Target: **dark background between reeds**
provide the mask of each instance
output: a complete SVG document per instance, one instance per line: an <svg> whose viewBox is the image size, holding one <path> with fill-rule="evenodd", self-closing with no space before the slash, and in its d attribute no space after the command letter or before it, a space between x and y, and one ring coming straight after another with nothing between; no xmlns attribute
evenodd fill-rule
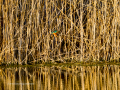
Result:
<svg viewBox="0 0 120 90"><path fill-rule="evenodd" d="M50 63L61 62L66 63L64 62L97 61L110 61L115 60L119 61L120 57L120 0L0 0L0 63L14 64L18 63L18 64L41 63L46 62ZM58 36L56 37L50 33L55 30L58 30L59 32Z"/></svg>

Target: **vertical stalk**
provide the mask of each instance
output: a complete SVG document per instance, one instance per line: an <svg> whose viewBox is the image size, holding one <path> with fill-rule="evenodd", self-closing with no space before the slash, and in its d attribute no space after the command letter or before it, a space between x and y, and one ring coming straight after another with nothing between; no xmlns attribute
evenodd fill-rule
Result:
<svg viewBox="0 0 120 90"><path fill-rule="evenodd" d="M95 32L96 28L95 30L96 26L96 0L94 0L94 4L93 17L93 24L92 22L93 26L92 24L93 28L92 26L93 34L93 59L95 62L96 58L96 50L95 37L96 32L95 34Z"/></svg>
<svg viewBox="0 0 120 90"><path fill-rule="evenodd" d="M83 12L83 0L82 0L80 6L80 34L81 36L80 35L81 39L80 45L82 47L80 48L81 50L80 61L83 61L83 33L84 33L82 21L83 17L82 18Z"/></svg>
<svg viewBox="0 0 120 90"><path fill-rule="evenodd" d="M113 28L114 32L113 36L114 38L114 45L113 43L114 51L114 59L118 59L115 53L116 53L117 47L116 42L117 44L117 39L116 41L117 35L116 36L117 30L117 12L116 14L117 10L117 0L114 0L114 5L113 3L114 8L113 6L114 10L114 15L113 26L114 30Z"/></svg>
<svg viewBox="0 0 120 90"><path fill-rule="evenodd" d="M10 13L11 11L10 16L10 38L11 46L10 44L11 51L11 55L12 53L10 60L11 58L11 63L14 63L13 58L14 60L14 39L13 41L14 37L13 39L14 34L13 25L12 20L13 22L13 8L11 8ZM11 0L11 6L13 4L13 0Z"/></svg>
<svg viewBox="0 0 120 90"><path fill-rule="evenodd" d="M65 41L65 53L66 51L65 57L67 57L67 45L66 47L67 41L66 43L67 39L67 36L64 37ZM65 19L65 36L67 32L67 19ZM66 13L67 5L67 1L65 0L65 16L67 12Z"/></svg>
<svg viewBox="0 0 120 90"><path fill-rule="evenodd" d="M47 37L46 40L47 38L46 42L46 46L47 44L46 49L46 57L45 62L46 62L48 58L48 54L49 44L49 34L48 36L49 32L48 29L49 31L48 26L48 7L49 9L48 5L48 1L47 0L45 1L46 9L46 27L47 31L46 29L47 33Z"/></svg>
<svg viewBox="0 0 120 90"><path fill-rule="evenodd" d="M1 14L0 21L0 53L2 50L3 38L3 10L2 12L3 7L2 9L3 5L1 4L3 4L3 0L0 0L0 16ZM1 62L1 57L3 56L0 56L0 60Z"/></svg>
<svg viewBox="0 0 120 90"><path fill-rule="evenodd" d="M18 47L19 53L19 64L21 64L21 54L22 42L22 35L23 23L23 17L22 19L23 16L21 12L23 11L21 9L20 11L21 15L20 18L21 16L20 20L21 19L20 23L19 36L19 49ZM21 3L22 5L22 1L20 0L20 6L22 6Z"/></svg>

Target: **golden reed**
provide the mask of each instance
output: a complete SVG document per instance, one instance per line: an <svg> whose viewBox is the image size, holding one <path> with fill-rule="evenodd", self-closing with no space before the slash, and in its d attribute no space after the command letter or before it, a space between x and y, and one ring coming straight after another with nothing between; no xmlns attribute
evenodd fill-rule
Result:
<svg viewBox="0 0 120 90"><path fill-rule="evenodd" d="M19 63L17 64L40 63L47 62L51 63L58 62L78 62L82 61L82 62L91 60L92 61L98 61L102 60L107 61L118 60L119 62L120 54L120 1L118 0L62 0L0 0L0 37L0 63L14 64ZM55 30L59 30L59 35L55 36L51 33Z"/></svg>

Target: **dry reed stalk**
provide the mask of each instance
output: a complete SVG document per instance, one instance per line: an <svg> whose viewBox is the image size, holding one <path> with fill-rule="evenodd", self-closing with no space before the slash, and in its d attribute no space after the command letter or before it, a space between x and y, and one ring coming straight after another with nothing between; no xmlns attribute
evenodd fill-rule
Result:
<svg viewBox="0 0 120 90"><path fill-rule="evenodd" d="M74 41L75 45L74 48L74 52L72 54L74 55L71 55L76 57L74 58L72 56L72 59L75 59L78 60L77 55L77 53L76 48L79 48L75 46L77 45L77 42L76 37L74 39L73 36L74 36L78 35L77 34L76 30L77 31L74 25L73 30L72 42ZM78 11L76 7L77 6L77 2L74 1L73 4L74 2L73 6L74 4L74 22L72 23L77 23L78 19L76 21L75 19L75 15L77 12ZM76 12L75 10L76 8ZM78 15L78 14L77 13L77 15Z"/></svg>
<svg viewBox="0 0 120 90"><path fill-rule="evenodd" d="M64 37L65 40L66 38L65 43L65 49L64 49L67 54L67 46L66 48L67 41L67 37L65 36ZM65 19L65 33L66 36L67 29L67 19ZM67 9L66 5L67 7L67 1L65 0L65 14L67 14L66 7ZM67 58L67 55L65 55L65 58Z"/></svg>
<svg viewBox="0 0 120 90"><path fill-rule="evenodd" d="M114 8L113 6L114 10L114 21L113 19L114 26L113 24L114 32L114 45L115 51L113 52L116 52L117 50L117 42L116 37L117 39L117 33L116 35L117 31L117 24L118 26L117 19L117 15L118 17L117 12L117 0L114 0L114 5L113 3ZM114 55L115 59L119 59L119 57L114 53ZM119 15L119 12L118 13Z"/></svg>
<svg viewBox="0 0 120 90"><path fill-rule="evenodd" d="M82 18L83 12L83 0L82 0L80 4L80 20L79 18L80 22L80 35L81 39L80 46L81 51L80 54L80 61L83 61L83 27L82 22L83 16Z"/></svg>
<svg viewBox="0 0 120 90"><path fill-rule="evenodd" d="M2 50L3 45L2 47L3 40L2 42L3 38L2 40L3 37L3 33L2 35L3 31L3 28L2 30L3 26L3 17L2 6L1 2L2 3L4 2L1 0L0 3L0 16L1 14L0 19L0 52L1 54ZM2 61L2 55L0 55L0 65Z"/></svg>
<svg viewBox="0 0 120 90"><path fill-rule="evenodd" d="M4 18L4 21L3 22L5 25L2 27L6 29L3 29L3 36L5 36L3 37L4 38L3 41L4 41L4 45L3 45L5 48L8 45L9 48L8 42L10 42L8 41L9 40L8 26L9 26L8 23L10 21L8 20L8 13L7 13L9 10L8 10L8 2L6 0L5 3L6 5L3 7L3 10L5 10L5 11L3 11L3 18ZM9 55L8 52L11 50L8 48L8 52L6 52L4 51L5 59L3 60L8 63L8 57L9 57ZM6 9L6 10L5 10ZM6 23L6 24L5 23Z"/></svg>
<svg viewBox="0 0 120 90"><path fill-rule="evenodd" d="M3 37L2 33L2 29L3 25L2 26L3 20L3 16L2 9L2 5L3 1L1 0L0 3L0 16L1 14L0 19L0 42L1 40L0 45L0 53L2 48L1 46L2 44L2 35Z"/></svg>
<svg viewBox="0 0 120 90"><path fill-rule="evenodd" d="M94 0L93 3L93 15L92 19L93 17L92 26L93 38L93 47L94 45L93 50L93 60L96 60L96 54L95 56L96 52L95 54L96 50L95 39L96 37L95 36L96 32L95 34L96 30L96 0Z"/></svg>
<svg viewBox="0 0 120 90"><path fill-rule="evenodd" d="M13 41L14 31L12 26L14 18L13 15L15 14L13 13L14 11L12 7L10 11L11 12L10 17L10 41L11 43L10 48L11 56L10 57L11 61L10 59L11 63L12 63L16 62L14 60L14 54L15 56L14 51L14 42ZM11 3L12 6L13 1L9 2Z"/></svg>
<svg viewBox="0 0 120 90"><path fill-rule="evenodd" d="M48 29L48 11L49 13L48 8L48 1L45 2L46 8L46 27L47 31L46 29L47 33L47 37L46 46L46 52L45 50L46 54L45 58L46 56L45 61L46 63L48 58L49 60L48 55L49 44L49 40Z"/></svg>
<svg viewBox="0 0 120 90"><path fill-rule="evenodd" d="M70 0L70 19L71 19L71 21L73 21L73 18L72 18L72 11L73 9L72 9L72 5L71 5L72 3L71 0ZM70 37L72 32L73 32L73 25L72 22L71 22L71 24L70 24L70 29L71 29L70 34L69 34L70 36L69 36L69 39L71 39ZM72 49L73 48L73 39L72 39L72 45L71 45L71 42L69 42L69 46L72 46L70 47L71 49L72 50L71 53L72 53L73 50ZM72 60L73 60L73 54L71 54L70 56L72 55ZM69 56L68 56L69 59ZM73 36L73 35L72 35ZM73 37L72 38L73 38ZM70 50L69 51L70 51Z"/></svg>
<svg viewBox="0 0 120 90"><path fill-rule="evenodd" d="M59 34L58 39L59 39L59 43L60 43L58 55L59 55L59 59L61 60L62 59L60 53L61 55L61 46L62 48L61 41L62 41L61 38L61 34ZM61 23L61 21L58 22ZM62 18L61 17L61 19L62 19ZM61 25L60 26L61 28ZM59 30L60 30L60 29L59 28Z"/></svg>
<svg viewBox="0 0 120 90"><path fill-rule="evenodd" d="M89 31L90 33L89 26L89 19L88 19L86 25L86 35L87 39L90 39L89 38ZM86 52L90 53L88 52L90 51L89 48L90 48L89 44L89 40L88 40L86 42ZM89 5L87 8L87 14L86 18L90 18L89 17ZM86 53L86 56L89 57L89 54Z"/></svg>
<svg viewBox="0 0 120 90"><path fill-rule="evenodd" d="M40 24L39 19L40 18L39 7L41 9L40 5L40 1L38 0L37 0L38 4L37 2L37 13L36 22L37 24L36 29L36 33L37 37L36 40L38 41L39 36L41 36L40 31L41 33L39 25ZM41 58L40 57L40 47L38 43L37 45L37 50L35 51L39 52L37 54L37 59ZM38 30L38 31L37 32L37 30ZM37 62L38 64L38 61Z"/></svg>

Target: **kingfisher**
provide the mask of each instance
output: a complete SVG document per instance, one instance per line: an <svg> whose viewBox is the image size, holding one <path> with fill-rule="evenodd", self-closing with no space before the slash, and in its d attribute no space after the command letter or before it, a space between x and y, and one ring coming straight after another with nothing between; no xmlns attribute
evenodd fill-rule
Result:
<svg viewBox="0 0 120 90"><path fill-rule="evenodd" d="M56 30L50 33L54 34L55 37L58 36L59 31Z"/></svg>

